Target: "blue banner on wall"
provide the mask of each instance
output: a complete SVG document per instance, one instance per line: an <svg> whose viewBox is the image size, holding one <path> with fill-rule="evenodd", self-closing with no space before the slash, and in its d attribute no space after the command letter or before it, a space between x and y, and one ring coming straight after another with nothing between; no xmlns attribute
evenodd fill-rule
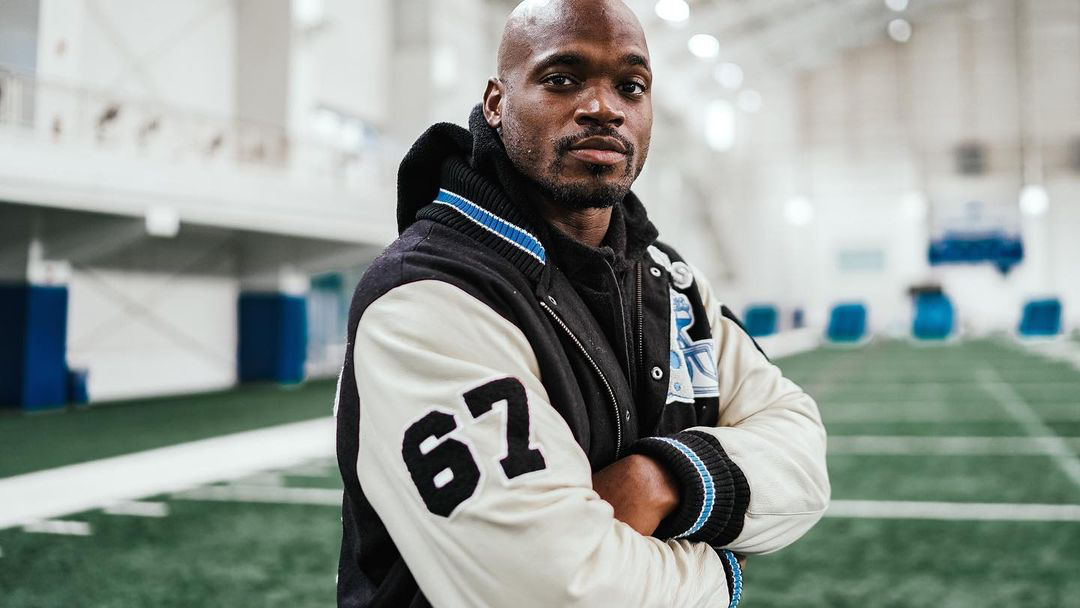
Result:
<svg viewBox="0 0 1080 608"><path fill-rule="evenodd" d="M948 232L942 238L931 241L928 253L930 265L953 264L967 264L990 263L1003 273L1007 273L1024 259L1024 249L1020 236L1010 236L1000 232L980 233L966 233Z"/></svg>
<svg viewBox="0 0 1080 608"><path fill-rule="evenodd" d="M306 301L304 297L278 293L247 292L240 295L239 302L239 326L238 353L239 377L242 382L257 381L271 381L283 383L298 383L304 379L307 342L307 322Z"/></svg>

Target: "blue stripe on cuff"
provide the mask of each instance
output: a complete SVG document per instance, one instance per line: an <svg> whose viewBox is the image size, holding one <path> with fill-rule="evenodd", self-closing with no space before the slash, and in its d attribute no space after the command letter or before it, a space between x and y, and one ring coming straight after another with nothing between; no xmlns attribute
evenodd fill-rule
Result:
<svg viewBox="0 0 1080 608"><path fill-rule="evenodd" d="M735 556L730 550L725 549L720 552L727 562L731 570L732 581L731 601L730 599L729 608L736 608L741 598L742 582L742 576L741 569Z"/></svg>
<svg viewBox="0 0 1080 608"><path fill-rule="evenodd" d="M700 478L703 491L703 498L701 510L697 518L690 528L684 532L676 535L672 538L682 538L690 535L701 529L708 520L713 508L715 495L715 490L712 476L703 462L691 448L679 441L666 437L658 437L654 439L665 442L679 450L694 466Z"/></svg>

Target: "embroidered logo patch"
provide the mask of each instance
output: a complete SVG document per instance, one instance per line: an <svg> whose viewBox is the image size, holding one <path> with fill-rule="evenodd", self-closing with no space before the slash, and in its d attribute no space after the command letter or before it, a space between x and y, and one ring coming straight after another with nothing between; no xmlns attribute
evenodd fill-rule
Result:
<svg viewBox="0 0 1080 608"><path fill-rule="evenodd" d="M693 311L687 296L669 288L671 307L670 340L670 368L668 393L666 402L693 403L696 397L715 397L719 396L715 354L715 341L711 338L693 341L688 332L695 321Z"/></svg>

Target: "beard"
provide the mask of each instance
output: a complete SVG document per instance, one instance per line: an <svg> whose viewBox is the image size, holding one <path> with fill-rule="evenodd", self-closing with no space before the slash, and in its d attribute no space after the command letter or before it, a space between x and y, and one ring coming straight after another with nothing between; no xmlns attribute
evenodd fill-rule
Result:
<svg viewBox="0 0 1080 608"><path fill-rule="evenodd" d="M539 151L517 137L513 130L503 129L502 134L504 145L508 155L518 171L527 177L553 202L562 208L574 211L609 208L623 201L641 168L635 166L635 146L614 130L598 126L590 126L581 133L561 138L553 142L554 159L545 167L541 167ZM626 160L619 176L613 178L618 166L587 165L588 177L574 181L564 179L564 159L574 144L586 138L594 136L605 136L617 139L626 147Z"/></svg>

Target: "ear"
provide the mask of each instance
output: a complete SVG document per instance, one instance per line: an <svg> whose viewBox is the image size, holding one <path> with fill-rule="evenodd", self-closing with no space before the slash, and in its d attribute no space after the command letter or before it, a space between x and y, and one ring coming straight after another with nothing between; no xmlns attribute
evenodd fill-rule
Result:
<svg viewBox="0 0 1080 608"><path fill-rule="evenodd" d="M503 93L504 84L497 78L493 77L488 80L483 100L483 110L486 121L493 128L497 129L501 126Z"/></svg>

